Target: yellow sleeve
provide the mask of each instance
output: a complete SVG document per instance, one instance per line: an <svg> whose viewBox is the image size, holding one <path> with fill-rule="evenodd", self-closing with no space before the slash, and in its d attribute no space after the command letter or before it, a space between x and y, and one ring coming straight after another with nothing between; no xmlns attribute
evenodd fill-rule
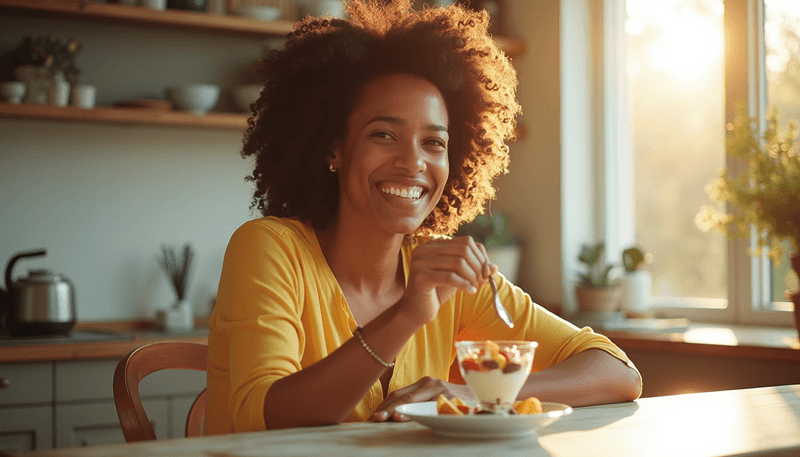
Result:
<svg viewBox="0 0 800 457"><path fill-rule="evenodd" d="M266 392L274 382L301 369L300 352L305 343L300 316L303 291L300 262L290 238L282 236L269 226L253 222L243 225L233 234L225 254L214 317L215 330L228 341L229 391L228 408L234 432L265 430L263 411Z"/></svg>
<svg viewBox="0 0 800 457"><path fill-rule="evenodd" d="M496 275L498 290L501 301L511 314L515 327L510 329L496 316L489 286L482 287L476 295L463 294L462 322L459 324L458 340L503 339L515 339L538 342L532 371L540 371L551 367L587 349L602 349L638 372L636 368L624 352L603 335L596 333L589 327L579 328L537 304L523 290L507 281L502 275Z"/></svg>

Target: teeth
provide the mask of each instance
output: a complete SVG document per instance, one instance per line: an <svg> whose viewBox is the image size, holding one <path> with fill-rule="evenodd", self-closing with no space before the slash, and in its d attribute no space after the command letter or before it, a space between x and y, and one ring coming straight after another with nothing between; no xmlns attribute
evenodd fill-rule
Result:
<svg viewBox="0 0 800 457"><path fill-rule="evenodd" d="M381 191L387 194L409 199L419 199L422 193L422 189L417 187L409 188L401 188L390 187L386 188L381 188Z"/></svg>

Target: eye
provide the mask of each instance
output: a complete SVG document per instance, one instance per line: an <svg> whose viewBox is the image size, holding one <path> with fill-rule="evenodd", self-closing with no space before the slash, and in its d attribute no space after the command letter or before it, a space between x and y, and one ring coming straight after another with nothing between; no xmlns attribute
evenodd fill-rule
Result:
<svg viewBox="0 0 800 457"><path fill-rule="evenodd" d="M394 135L392 132L384 130L373 131L369 136L372 138L382 139L386 140L390 140L395 139Z"/></svg>
<svg viewBox="0 0 800 457"><path fill-rule="evenodd" d="M427 140L426 140L425 144L426 144L441 148L446 150L447 148L447 144L443 139L437 138L431 138Z"/></svg>

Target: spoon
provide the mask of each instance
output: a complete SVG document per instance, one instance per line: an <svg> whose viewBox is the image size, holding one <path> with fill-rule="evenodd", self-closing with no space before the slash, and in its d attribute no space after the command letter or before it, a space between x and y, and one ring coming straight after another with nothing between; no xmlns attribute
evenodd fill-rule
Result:
<svg viewBox="0 0 800 457"><path fill-rule="evenodd" d="M511 328L513 328L514 324L509 314L505 308L500 301L498 294L497 288L494 280L492 276L489 276L489 282L491 286L494 301L495 309L498 315L503 322Z"/></svg>

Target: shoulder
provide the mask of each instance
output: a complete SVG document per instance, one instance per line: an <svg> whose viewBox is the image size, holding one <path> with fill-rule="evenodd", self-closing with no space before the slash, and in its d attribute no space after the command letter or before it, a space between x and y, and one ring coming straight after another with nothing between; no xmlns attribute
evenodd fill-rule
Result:
<svg viewBox="0 0 800 457"><path fill-rule="evenodd" d="M313 229L307 224L293 218L282 218L271 216L265 217L248 221L241 225L233 234L230 242L269 242L269 240L273 240L309 242L314 236Z"/></svg>

